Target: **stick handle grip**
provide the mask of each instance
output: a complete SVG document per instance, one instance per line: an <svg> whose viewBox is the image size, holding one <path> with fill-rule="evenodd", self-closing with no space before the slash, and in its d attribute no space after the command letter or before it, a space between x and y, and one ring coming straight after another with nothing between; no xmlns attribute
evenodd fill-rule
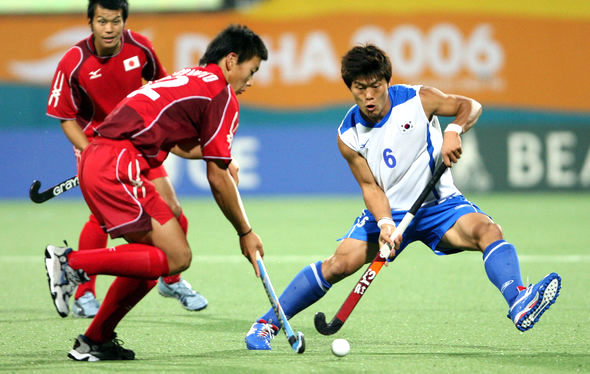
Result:
<svg viewBox="0 0 590 374"><path fill-rule="evenodd" d="M394 239L398 236L403 235L406 229L409 225L414 217L414 215L408 212L403 218L399 225L396 228L391 236L392 239ZM392 249L388 242L380 248L381 257L388 258L390 254Z"/></svg>
<svg viewBox="0 0 590 374"><path fill-rule="evenodd" d="M441 177L448 167L441 161L434 171L432 176L424 188L421 193L408 212L404 216L402 220L395 230L391 237L393 239L403 234L413 219L416 213ZM383 257L388 258L392 249L389 244L385 244L380 248L380 252Z"/></svg>

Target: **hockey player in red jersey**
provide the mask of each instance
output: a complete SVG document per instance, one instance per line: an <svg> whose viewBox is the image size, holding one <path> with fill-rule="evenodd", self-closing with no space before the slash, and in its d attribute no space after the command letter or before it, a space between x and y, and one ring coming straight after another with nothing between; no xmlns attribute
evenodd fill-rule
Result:
<svg viewBox="0 0 590 374"><path fill-rule="evenodd" d="M164 77L166 73L155 52L150 41L146 37L124 28L128 15L128 5L126 0L90 0L88 6L88 18L92 34L69 49L58 64L52 83L47 106L47 114L60 120L64 132L73 145L75 154L78 162L82 150L87 146L94 136L95 129L121 100L134 90L142 86L145 81L151 81ZM206 298L192 289L191 285L178 274L168 277L163 277L158 285L158 291L164 296L177 298L186 309L195 311L205 308L208 303ZM163 166L158 166L146 171L147 178L153 182L160 194L169 205L184 231L188 231L188 222L182 210L171 182ZM96 298L95 283L96 276L92 276L89 281L79 286L74 297L73 314L78 317L92 317L98 312L99 304ZM82 250L107 246L107 235L98 223L92 213L80 233L78 249Z"/></svg>
<svg viewBox="0 0 590 374"><path fill-rule="evenodd" d="M173 213L144 172L161 164L170 151L184 158L203 158L206 163L208 181L217 204L236 231L242 253L251 263L257 276L261 275L255 261L257 251L264 255L262 242L249 223L237 186L228 168L232 159L231 147L239 122L239 106L236 96L252 85L253 76L268 53L260 37L245 26L231 25L212 40L200 62L202 66L184 69L172 75L148 84L128 95L95 130L97 134L92 142L82 153L79 169L80 184L85 200L98 221L112 237L124 237L129 243L109 248L100 248L83 251L49 245L45 252L45 261L51 295L58 313L63 313L73 288L91 275L107 274L116 276L98 312L86 332L78 337L68 356L75 360L126 360L135 358L133 351L123 348L114 331L119 322L154 286L158 277L178 273L187 269L191 263L192 253L183 231Z"/></svg>

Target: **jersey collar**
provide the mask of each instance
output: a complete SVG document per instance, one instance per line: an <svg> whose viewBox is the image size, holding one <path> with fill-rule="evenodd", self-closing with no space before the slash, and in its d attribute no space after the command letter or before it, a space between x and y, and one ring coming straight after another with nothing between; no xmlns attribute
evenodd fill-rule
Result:
<svg viewBox="0 0 590 374"><path fill-rule="evenodd" d="M383 126L388 120L392 112L394 105L391 90L391 86L388 90L388 98L390 102L390 108L386 115L377 123L370 122L366 121L362 115L359 107L357 105L356 109L358 114L358 121L356 121L365 127L372 128L379 128Z"/></svg>

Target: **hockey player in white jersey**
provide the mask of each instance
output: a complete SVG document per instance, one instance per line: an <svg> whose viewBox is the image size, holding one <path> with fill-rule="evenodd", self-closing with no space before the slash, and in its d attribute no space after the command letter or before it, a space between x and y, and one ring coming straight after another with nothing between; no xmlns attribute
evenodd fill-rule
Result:
<svg viewBox="0 0 590 374"><path fill-rule="evenodd" d="M481 251L487 277L500 291L509 308L508 316L520 331L531 329L557 297L561 286L561 277L555 273L550 273L537 283L526 287L522 281L519 262L515 247L504 239L500 226L474 204L466 199L454 185L451 170L447 169L401 237L391 238L395 228L420 194L431 177L437 162L444 162L449 168L460 159L462 151L460 135L474 126L482 111L481 105L473 99L458 95L446 94L435 88L423 86L389 85L392 74L391 62L382 50L371 44L352 48L342 59L341 74L354 99L355 105L349 109L338 129L338 147L361 189L366 208L343 237L333 255L303 268L294 278L279 298L286 315L290 318L323 297L333 284L352 274L374 258L380 246L388 242L394 249L390 257L397 256L410 242L421 241L437 254L442 255L464 251ZM248 350L271 350L270 339L282 328L271 308L253 324L245 339ZM453 117L452 121L442 133L437 116Z"/></svg>

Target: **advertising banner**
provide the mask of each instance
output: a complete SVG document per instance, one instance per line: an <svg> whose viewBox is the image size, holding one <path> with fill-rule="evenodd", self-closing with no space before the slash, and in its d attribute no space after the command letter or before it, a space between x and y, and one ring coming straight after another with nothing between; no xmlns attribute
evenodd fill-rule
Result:
<svg viewBox="0 0 590 374"><path fill-rule="evenodd" d="M452 170L457 186L465 192L514 191L563 191L586 190L590 189L590 137L586 128L563 125L555 127L526 127L486 126L475 128L462 136L463 154L460 161ZM325 126L319 128L282 126L277 128L264 127L253 129L241 128L234 141L232 153L240 166L240 189L244 195L339 194L359 194L360 190L345 161L339 153L336 143L336 125L332 128ZM28 190L34 178L42 181L41 191L76 174L75 161L68 142L59 129L41 132L14 132L0 139L0 146L8 157L4 163L0 163L0 174L3 178L0 184L0 198L28 198ZM205 162L201 160L187 160L171 155L164 163L179 196L212 196L206 177ZM65 197L81 196L77 188L64 194Z"/></svg>
<svg viewBox="0 0 590 374"><path fill-rule="evenodd" d="M157 14L131 13L126 26L150 37L166 68L170 72L196 64L211 38L230 23L244 23L264 37L269 49L269 57L255 77L255 86L241 100L244 105L270 109L315 109L349 102L349 93L340 77L340 58L349 48L360 43L372 42L384 49L390 56L394 70L393 83L429 84L447 92L458 93L473 97L487 105L590 112L590 103L585 90L590 84L590 74L586 74L590 57L590 48L586 48L590 34L589 5L576 1L582 8L578 14L570 5L571 14L537 14L533 8L526 12L509 12L505 9L483 12L472 7L462 11L455 7L445 9L420 7L398 11L394 6L370 7L338 6L338 2L326 1L334 7L328 13L320 7L314 12L296 2L289 2L293 8L292 16L285 9L272 8L272 3L287 4L283 1L269 1L270 5L261 10L237 11L214 13ZM0 45L0 82L48 85L59 59L70 46L91 33L84 14L76 15L0 16L0 33L19 37L7 37Z"/></svg>

